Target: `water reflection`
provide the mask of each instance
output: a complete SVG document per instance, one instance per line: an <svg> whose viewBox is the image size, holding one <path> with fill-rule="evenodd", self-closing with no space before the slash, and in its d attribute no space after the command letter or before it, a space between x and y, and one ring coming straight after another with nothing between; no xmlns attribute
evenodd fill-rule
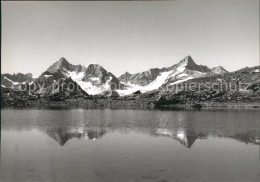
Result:
<svg viewBox="0 0 260 182"><path fill-rule="evenodd" d="M197 139L206 139L207 137L208 136L202 133L197 133L191 130L185 130L185 128L178 128L177 131L171 131L167 129L166 129L158 128L155 133L152 133L152 135L164 136L172 138L180 142L180 143L188 148L192 148L191 147Z"/></svg>
<svg viewBox="0 0 260 182"><path fill-rule="evenodd" d="M257 132L251 131L252 132L247 131L246 133L238 133L233 136L230 136L230 138L233 138L239 141L243 142L247 144L249 143L253 144L260 145L260 138L259 134L255 133Z"/></svg>
<svg viewBox="0 0 260 182"><path fill-rule="evenodd" d="M74 138L79 139L95 140L100 138L107 133L106 130L102 129L90 130L92 129L86 129L83 127L75 127L73 128L53 128L49 129L44 132L45 133L51 138L58 142L61 146L64 146L66 142L70 141L69 140Z"/></svg>
<svg viewBox="0 0 260 182"><path fill-rule="evenodd" d="M167 129L164 129L160 128L155 131L157 132L152 133L152 135L163 136L178 140L180 143L188 148L192 148L191 147L195 142L198 139L207 139L210 134L211 133L194 132L196 131L190 130L185 130L184 128L180 128L176 130L178 131L171 131ZM228 135L227 136L213 135L210 136L220 137L223 137L235 139L238 141L243 142L247 144L249 143L253 144L260 145L260 135L258 134L254 131L248 131L245 133L236 133L236 134L232 136Z"/></svg>
<svg viewBox="0 0 260 182"><path fill-rule="evenodd" d="M127 129L125 128L115 129L108 127L106 129L102 128L97 128L93 129L82 126L66 127L57 127L45 129L39 126L35 129L47 135L54 140L60 144L60 146L64 146L69 140L74 139L82 139L95 141L94 140L100 139L105 136L108 132L119 131L126 134L131 132L135 132L142 133L156 137L166 137L177 141L181 144L188 148L190 148L194 145L196 140L207 139L209 136L214 137L222 137L234 139L241 142L248 144L260 145L260 136L258 132L252 131L248 131L244 133L237 133L233 135L216 135L209 132L208 133L204 132L197 131L197 132L191 129L187 129L183 127L176 128L171 130L163 128L153 128L149 130L145 130L141 128Z"/></svg>
<svg viewBox="0 0 260 182"><path fill-rule="evenodd" d="M1 178L5 181L87 181L104 181L108 182L119 181L249 181L259 181L260 135L260 124L259 119L260 115L259 111L210 111L190 112L178 111L116 110L85 110L81 109L67 110L8 110L2 109L2 125Z"/></svg>
<svg viewBox="0 0 260 182"><path fill-rule="evenodd" d="M99 139L109 133L118 132L127 134L132 132L145 134L155 137L166 137L176 141L188 148L191 148L197 140L206 139L209 137L221 137L230 138L248 144L260 145L260 123L255 119L259 117L259 111L247 111L243 112L239 111L215 112L210 111L198 112L191 111L187 112L183 111L176 112L168 111L136 110L85 110L81 109L69 110L7 110L2 111L3 116L2 121L2 130L30 130L35 129L45 134L56 141L63 147L70 139L81 139L94 140ZM247 119L249 115L251 118Z"/></svg>
<svg viewBox="0 0 260 182"><path fill-rule="evenodd" d="M89 128L86 126L61 127L45 127L41 125L30 128L30 130L35 129L45 134L60 144L60 146L64 146L69 140L74 139L81 139L90 140L94 141L103 137L107 134L117 131L126 134L133 132L146 134L155 137L166 137L177 141L181 144L188 148L190 148L194 145L196 140L206 139L209 137L221 137L234 139L238 141L243 143L250 144L260 145L260 136L259 132L253 131L248 131L239 133L235 133L232 135L228 134L228 135L219 134L214 132L199 131L192 128L181 127L168 129L164 128L153 128L155 127L147 128L138 128L130 126L123 127L117 128L106 126L108 127L101 126L93 128ZM223 132L218 131L223 134Z"/></svg>

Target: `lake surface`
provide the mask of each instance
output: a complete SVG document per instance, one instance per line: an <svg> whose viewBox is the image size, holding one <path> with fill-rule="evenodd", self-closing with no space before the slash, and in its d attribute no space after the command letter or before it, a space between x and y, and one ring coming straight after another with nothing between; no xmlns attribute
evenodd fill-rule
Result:
<svg viewBox="0 0 260 182"><path fill-rule="evenodd" d="M158 181L162 182L175 181L260 181L260 110L254 110L174 111L119 109L1 109L1 174L0 181L76 181L99 182L111 182Z"/></svg>

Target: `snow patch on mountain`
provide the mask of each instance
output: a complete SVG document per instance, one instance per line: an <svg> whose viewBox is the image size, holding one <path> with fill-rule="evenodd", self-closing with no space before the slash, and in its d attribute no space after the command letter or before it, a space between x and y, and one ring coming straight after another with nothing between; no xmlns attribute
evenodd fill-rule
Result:
<svg viewBox="0 0 260 182"><path fill-rule="evenodd" d="M158 89L165 81L172 72L173 71L166 71L168 72L164 72L160 73L159 77L158 75L156 79L146 86L145 85L141 91L146 92L146 91L150 91L156 89Z"/></svg>
<svg viewBox="0 0 260 182"><path fill-rule="evenodd" d="M183 72L185 70L188 63L188 58L186 58L185 61L181 62L181 63L177 69L178 72Z"/></svg>
<svg viewBox="0 0 260 182"><path fill-rule="evenodd" d="M102 94L103 92L111 90L110 85L110 83L112 79L112 77L110 77L105 84L93 84L93 82L89 81L75 80L80 87L89 94L94 95Z"/></svg>
<svg viewBox="0 0 260 182"><path fill-rule="evenodd" d="M140 90L142 93L157 89L161 87L165 88L167 86L176 84L181 83L194 78L203 77L207 75L210 71L210 69L206 66L201 65L197 65L190 56L187 56L178 63L168 68L164 68L164 71L161 70L156 68L154 68L160 71L161 71L156 78L147 85L146 86L129 84L135 82L135 81L131 80L125 83L127 85L127 89L122 91L118 91L118 93L124 95L131 94L136 91ZM122 81L127 79L126 78L132 75L128 73L123 74L125 75L120 76ZM221 70L223 70L222 67Z"/></svg>
<svg viewBox="0 0 260 182"><path fill-rule="evenodd" d="M64 76L69 77L74 81L85 91L89 94L93 95L102 94L103 92L111 90L110 85L112 78L112 76L109 76L109 78L106 82L101 84L100 78L92 75L92 74L85 75L85 71L78 72L74 71L70 71L64 68L62 68L62 69ZM89 78L87 80L83 80L84 76L85 77Z"/></svg>
<svg viewBox="0 0 260 182"><path fill-rule="evenodd" d="M133 94L131 93L138 91L139 89L142 93L154 90L159 88L165 81L172 72L172 71L161 72L160 74L156 79L147 85L145 86L141 86L133 84L132 84L129 82L126 83L122 82L127 85L128 89L126 90L116 90L121 96L126 95Z"/></svg>
<svg viewBox="0 0 260 182"><path fill-rule="evenodd" d="M84 72L80 72L78 73L74 71L70 71L66 70L67 72L67 77L71 77L73 81L77 82L78 81L82 81L82 80L84 76Z"/></svg>
<svg viewBox="0 0 260 182"><path fill-rule="evenodd" d="M132 83L127 83L127 87L129 87L125 90L119 90L119 89L115 91L118 92L119 95L122 96L128 95L132 94L132 93L142 89L142 86L136 85L130 84Z"/></svg>

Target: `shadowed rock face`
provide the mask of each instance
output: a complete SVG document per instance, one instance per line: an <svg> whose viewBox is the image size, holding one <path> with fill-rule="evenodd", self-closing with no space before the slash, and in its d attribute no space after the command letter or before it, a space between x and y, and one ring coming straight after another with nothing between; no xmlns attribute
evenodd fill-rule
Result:
<svg viewBox="0 0 260 182"><path fill-rule="evenodd" d="M121 81L125 82L129 82L133 84L144 86L155 80L160 73L168 70L165 68L160 69L158 68L154 68L147 71L142 72L134 74L131 74L127 72L119 77L118 79Z"/></svg>
<svg viewBox="0 0 260 182"><path fill-rule="evenodd" d="M92 76L98 77L103 74L108 72L101 66L97 64L90 64L87 68L85 72L85 77Z"/></svg>
<svg viewBox="0 0 260 182"><path fill-rule="evenodd" d="M119 80L111 73L106 70L101 66L97 64L90 64L86 69L84 72L84 76L82 80L84 81L88 81L92 79L93 78L98 78L100 84L103 84L110 80L110 82L115 84L117 85L119 84Z"/></svg>
<svg viewBox="0 0 260 182"><path fill-rule="evenodd" d="M68 62L63 56L61 59L60 57L60 60L56 62L47 69L48 72L53 73L58 72L65 69L65 70L70 71L74 71L78 73L79 72L85 69L84 68L84 67L80 65L73 65Z"/></svg>
<svg viewBox="0 0 260 182"><path fill-rule="evenodd" d="M125 73L120 76L119 75L119 80L125 82L129 82L127 81L131 80L131 76L133 75L128 72L125 72Z"/></svg>

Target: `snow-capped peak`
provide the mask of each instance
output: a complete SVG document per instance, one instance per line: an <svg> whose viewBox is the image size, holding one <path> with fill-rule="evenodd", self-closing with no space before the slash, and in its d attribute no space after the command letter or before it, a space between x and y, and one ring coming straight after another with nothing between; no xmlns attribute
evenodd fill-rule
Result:
<svg viewBox="0 0 260 182"><path fill-rule="evenodd" d="M134 91L139 90L142 92L150 91L164 86L177 84L187 80L195 78L204 76L211 71L210 70L207 66L199 65L197 65L191 57L192 56L187 56L178 63L170 67L161 69L157 68L151 69L147 71L135 74L131 74L127 73L127 72L119 77L119 80L123 83L127 85L129 89L126 91L121 91L118 93L123 94L128 94L130 90Z"/></svg>

